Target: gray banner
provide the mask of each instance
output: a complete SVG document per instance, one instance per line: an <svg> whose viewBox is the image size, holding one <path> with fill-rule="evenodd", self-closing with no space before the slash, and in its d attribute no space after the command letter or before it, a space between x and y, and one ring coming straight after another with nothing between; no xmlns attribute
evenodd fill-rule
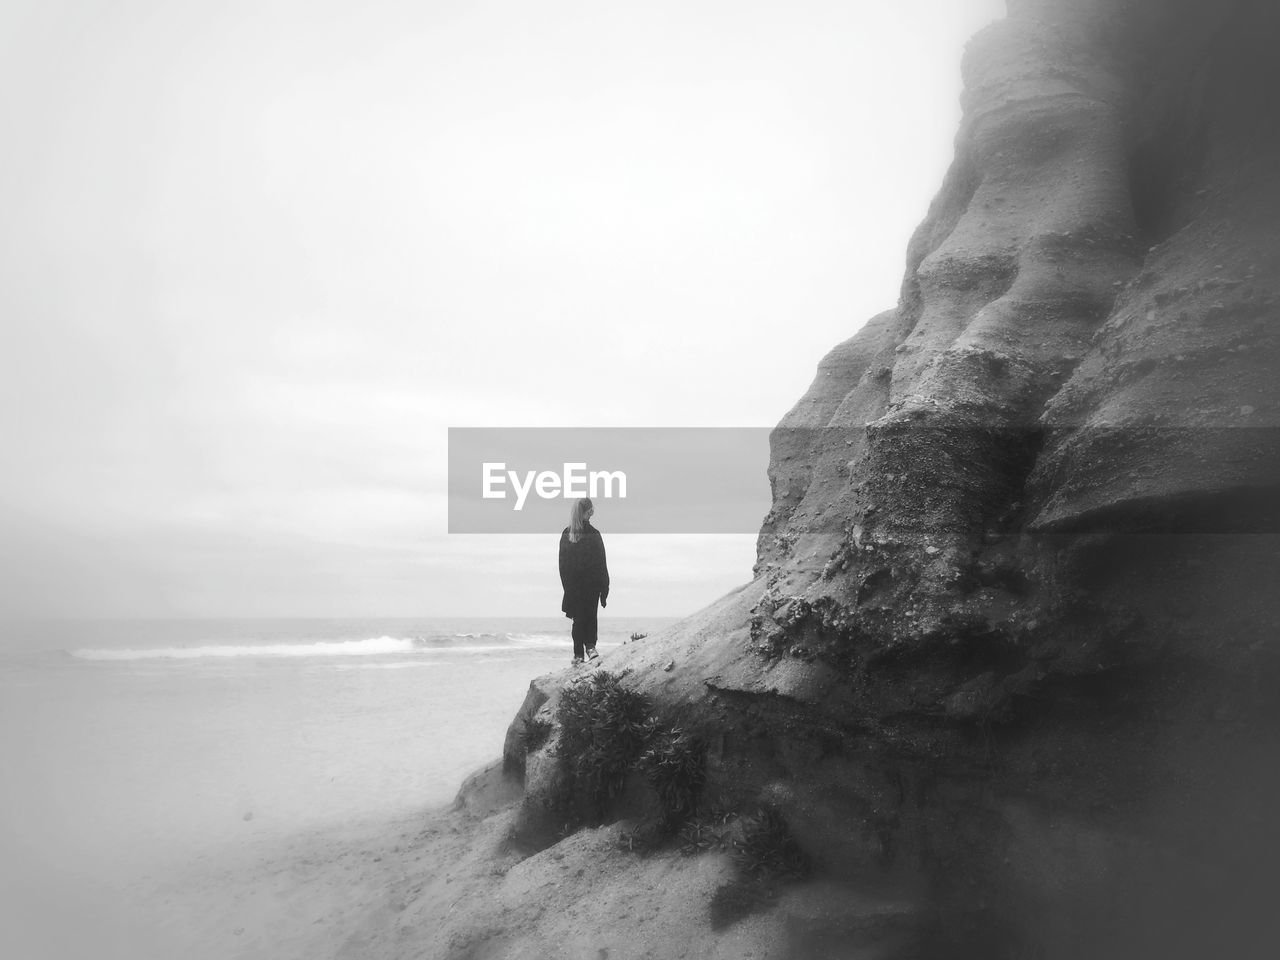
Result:
<svg viewBox="0 0 1280 960"><path fill-rule="evenodd" d="M578 497L590 496L596 508L596 525L612 533L699 534L756 534L769 508L769 428L450 428L448 434L449 462L449 533L557 533L567 525L570 506Z"/></svg>

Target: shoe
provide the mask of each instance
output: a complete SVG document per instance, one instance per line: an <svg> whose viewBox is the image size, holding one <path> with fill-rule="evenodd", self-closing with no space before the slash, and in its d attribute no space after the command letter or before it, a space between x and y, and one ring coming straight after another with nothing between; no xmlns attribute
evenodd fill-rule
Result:
<svg viewBox="0 0 1280 960"><path fill-rule="evenodd" d="M582 657L574 656L571 665L576 666L580 665L584 663L584 659Z"/></svg>
<svg viewBox="0 0 1280 960"><path fill-rule="evenodd" d="M599 655L596 648L592 647L586 651L587 659L594 661L599 659Z"/></svg>

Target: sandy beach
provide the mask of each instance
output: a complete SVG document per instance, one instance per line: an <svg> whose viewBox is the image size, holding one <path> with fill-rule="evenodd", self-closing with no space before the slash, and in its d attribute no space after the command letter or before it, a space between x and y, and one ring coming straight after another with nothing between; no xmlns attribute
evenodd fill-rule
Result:
<svg viewBox="0 0 1280 960"><path fill-rule="evenodd" d="M501 751L504 732L531 678L566 660L568 641L551 620L526 622L180 625L79 626L62 636L24 635L28 646L0 662L0 753L6 760L6 783L0 798L0 956L55 960L91 956L106 960L361 956L360 937L385 924L377 920L460 855L453 845L459 827L446 813L465 776ZM620 643L637 624L622 624L608 645ZM419 639L390 642L389 633Z"/></svg>
<svg viewBox="0 0 1280 960"><path fill-rule="evenodd" d="M707 919L710 897L733 870L727 853L710 853L688 858L673 849L643 857L623 849L618 840L630 822L583 830L532 857L520 854L506 841L520 797L495 765L471 780L464 805L432 809L400 819L354 823L344 828L299 833L251 854L206 861L146 892L153 924L132 956L293 960L399 960L405 958L559 957L568 960L626 960L678 958L761 958L779 955L785 928L776 921L805 900L798 889L776 910L714 932Z"/></svg>

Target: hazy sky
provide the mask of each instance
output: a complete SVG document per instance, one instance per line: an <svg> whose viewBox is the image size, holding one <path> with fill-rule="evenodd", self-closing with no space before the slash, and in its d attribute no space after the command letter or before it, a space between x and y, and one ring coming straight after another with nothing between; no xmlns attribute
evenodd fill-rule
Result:
<svg viewBox="0 0 1280 960"><path fill-rule="evenodd" d="M445 534L445 443L447 426L771 426L803 393L822 354L896 299L907 241L941 181L958 121L959 61L966 37L1001 13L1000 0L751 0L442 2L437 0L6 0L0 7L0 391L0 611L11 614L104 616L558 614L555 539ZM688 613L750 577L753 537L609 537L615 615Z"/></svg>

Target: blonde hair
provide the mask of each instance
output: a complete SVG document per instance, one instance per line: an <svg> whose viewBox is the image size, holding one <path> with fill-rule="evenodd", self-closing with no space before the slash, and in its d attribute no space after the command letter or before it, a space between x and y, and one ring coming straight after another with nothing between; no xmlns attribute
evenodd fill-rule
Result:
<svg viewBox="0 0 1280 960"><path fill-rule="evenodd" d="M569 540L575 543L579 542L582 536L584 526L587 522L587 515L593 508L593 502L588 498L581 498L574 503L570 510Z"/></svg>

